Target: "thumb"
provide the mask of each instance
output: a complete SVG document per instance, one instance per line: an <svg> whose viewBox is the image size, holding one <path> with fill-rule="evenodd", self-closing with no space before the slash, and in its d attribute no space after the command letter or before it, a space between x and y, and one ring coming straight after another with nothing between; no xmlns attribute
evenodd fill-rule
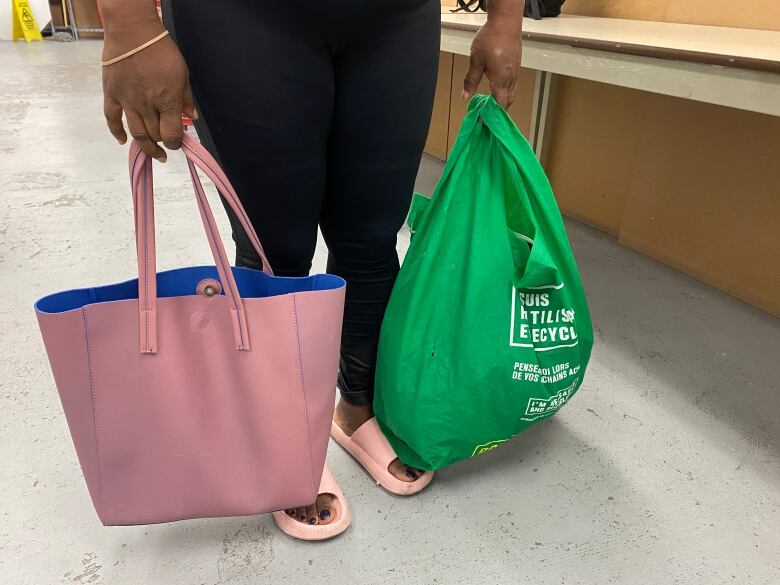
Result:
<svg viewBox="0 0 780 585"><path fill-rule="evenodd" d="M199 118L198 113L194 105L190 87L188 84L184 91L182 98L182 111L183 115L184 115L192 120L196 120Z"/></svg>
<svg viewBox="0 0 780 585"><path fill-rule="evenodd" d="M470 63L469 68L464 79L464 84L462 96L465 100L471 97L475 94L482 79L484 70L484 62L480 57L472 53L470 59Z"/></svg>

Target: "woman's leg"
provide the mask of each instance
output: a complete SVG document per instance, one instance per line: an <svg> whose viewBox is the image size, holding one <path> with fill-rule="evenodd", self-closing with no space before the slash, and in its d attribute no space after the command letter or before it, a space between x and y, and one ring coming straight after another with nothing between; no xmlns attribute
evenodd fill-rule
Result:
<svg viewBox="0 0 780 585"><path fill-rule="evenodd" d="M354 35L335 58L334 64L337 90L328 152L327 189L321 217L321 227L330 251L329 271L344 277L348 281L339 383L342 399L337 411L337 422L349 434L373 415L371 409L378 338L382 320L399 268L395 238L406 216L428 129L434 96L439 51L440 3L434 0L403 0L394 4L391 10L379 2L368 9ZM401 479L414 479L404 466L398 465L394 472Z"/></svg>
<svg viewBox="0 0 780 585"><path fill-rule="evenodd" d="M295 276L308 275L316 243L317 225L325 189L327 139L331 121L334 93L333 67L325 43L317 29L282 7L274 9L269 2L248 2L240 0L222 0L218 2L197 2L173 0L167 3L166 15L190 70L190 82L200 115L196 126L206 146L217 156L238 193L277 274ZM257 258L242 230L235 234L238 265L257 266Z"/></svg>
<svg viewBox="0 0 780 585"><path fill-rule="evenodd" d="M177 42L189 66L191 87L200 113L198 130L205 143L221 162L260 237L275 273L282 275L307 275L316 244L318 222L326 181L326 153L334 96L334 80L331 59L321 35L297 15L266 2L223 0L216 2L193 2L189 0L174 0L166 5L166 23L174 30ZM326 524L332 521L330 495L321 495L313 505L290 512L302 522ZM235 234L239 265L257 265L256 256L242 232Z"/></svg>

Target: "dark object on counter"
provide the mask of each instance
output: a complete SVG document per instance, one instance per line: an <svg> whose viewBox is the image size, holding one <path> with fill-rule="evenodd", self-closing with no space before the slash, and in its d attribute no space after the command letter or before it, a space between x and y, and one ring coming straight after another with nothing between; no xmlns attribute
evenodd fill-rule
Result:
<svg viewBox="0 0 780 585"><path fill-rule="evenodd" d="M524 15L537 20L548 17L555 17L561 14L561 7L566 0L525 0ZM458 8L453 10L452 12L464 11L469 12L486 11L488 0L458 0Z"/></svg>

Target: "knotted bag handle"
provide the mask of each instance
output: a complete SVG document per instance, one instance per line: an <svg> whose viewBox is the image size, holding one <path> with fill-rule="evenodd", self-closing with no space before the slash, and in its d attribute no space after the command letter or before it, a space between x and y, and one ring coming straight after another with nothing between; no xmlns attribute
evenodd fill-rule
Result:
<svg viewBox="0 0 780 585"><path fill-rule="evenodd" d="M250 347L246 317L243 303L211 209L197 171L199 169L209 177L223 196L243 227L262 262L263 271L270 275L273 273L258 237L233 187L214 159L194 137L185 133L182 142L182 150L186 157L199 210L222 286L229 303L236 349L249 351ZM140 352L154 354L157 350L157 305L155 232L152 161L134 140L130 149L129 164L133 198L139 281L139 334Z"/></svg>

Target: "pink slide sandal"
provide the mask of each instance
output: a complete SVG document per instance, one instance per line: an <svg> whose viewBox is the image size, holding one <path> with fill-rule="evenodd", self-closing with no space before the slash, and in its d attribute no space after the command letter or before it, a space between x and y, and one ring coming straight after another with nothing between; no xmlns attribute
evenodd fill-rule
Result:
<svg viewBox="0 0 780 585"><path fill-rule="evenodd" d="M346 531L351 522L350 511L345 497L326 465L324 469L318 493L322 494L326 493L333 495L332 508L336 518L332 523L324 525L313 525L305 524L290 516L284 511L273 512L273 517L279 529L291 537L302 540L311 541L326 540L337 536Z"/></svg>
<svg viewBox="0 0 780 585"><path fill-rule="evenodd" d="M372 418L357 429L350 438L334 421L331 427L331 436L338 443L359 462L378 484L388 491L397 495L406 496L421 492L433 479L433 472L425 471L417 480L410 482L405 482L398 479L388 471L388 466L397 456L378 425L376 418Z"/></svg>

